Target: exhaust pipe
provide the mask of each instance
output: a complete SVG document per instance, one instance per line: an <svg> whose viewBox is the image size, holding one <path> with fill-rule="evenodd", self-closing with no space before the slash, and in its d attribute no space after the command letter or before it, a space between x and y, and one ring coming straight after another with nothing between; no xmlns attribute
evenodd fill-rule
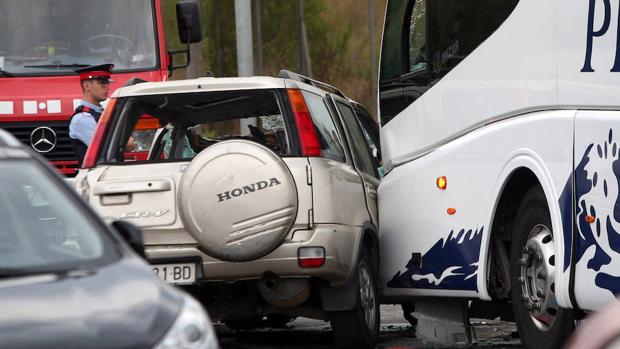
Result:
<svg viewBox="0 0 620 349"><path fill-rule="evenodd" d="M258 281L258 288L261 295L268 304L278 307L285 308L292 308L302 304L310 297L310 288L308 279L302 279L298 278L292 279L283 279L278 277L274 274L265 274L262 279Z"/></svg>

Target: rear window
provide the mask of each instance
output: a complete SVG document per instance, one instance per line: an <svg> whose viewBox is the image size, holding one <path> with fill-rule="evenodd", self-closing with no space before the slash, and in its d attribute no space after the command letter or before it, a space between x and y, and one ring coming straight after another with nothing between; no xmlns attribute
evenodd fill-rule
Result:
<svg viewBox="0 0 620 349"><path fill-rule="evenodd" d="M278 90L230 91L206 92L139 96L124 98L118 101L122 107L117 109L115 118L114 133L110 138L111 148L107 162L130 161L163 161L191 159L201 151L221 141L233 139L245 139L262 144L281 156L292 155L289 123L282 112L280 95Z"/></svg>

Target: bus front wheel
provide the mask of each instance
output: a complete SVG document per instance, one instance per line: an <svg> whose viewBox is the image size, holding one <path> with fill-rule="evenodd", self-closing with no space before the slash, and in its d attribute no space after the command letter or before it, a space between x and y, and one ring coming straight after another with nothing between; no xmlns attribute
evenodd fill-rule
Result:
<svg viewBox="0 0 620 349"><path fill-rule="evenodd" d="M511 258L511 293L513 304L513 309L520 337L524 345L528 348L548 349L561 347L569 336L574 326L574 319L573 312L568 309L563 309L558 306L555 295L555 281L556 261L552 226L547 202L541 186L536 186L527 191L519 207L512 236Z"/></svg>

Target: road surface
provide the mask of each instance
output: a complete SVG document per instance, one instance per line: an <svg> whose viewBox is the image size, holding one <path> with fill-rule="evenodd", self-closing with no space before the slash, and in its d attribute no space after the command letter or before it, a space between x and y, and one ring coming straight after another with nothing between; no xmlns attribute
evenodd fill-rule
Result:
<svg viewBox="0 0 620 349"><path fill-rule="evenodd" d="M216 324L216 329L222 348L243 349L290 348L317 349L329 349L336 348L334 344L329 323L324 321L302 318L298 318L283 329L263 329L240 332L231 331L221 324ZM381 333L378 348L391 349L408 349L429 348L416 339L412 329L408 322L403 318L400 306L381 305ZM476 349L489 348L522 348L519 340L515 335L516 328L514 323L472 319Z"/></svg>

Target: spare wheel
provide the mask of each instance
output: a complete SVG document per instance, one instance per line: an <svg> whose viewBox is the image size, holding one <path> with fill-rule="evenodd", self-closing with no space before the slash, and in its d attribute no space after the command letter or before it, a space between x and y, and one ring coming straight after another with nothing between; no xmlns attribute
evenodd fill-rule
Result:
<svg viewBox="0 0 620 349"><path fill-rule="evenodd" d="M226 261L241 262L259 258L274 250L282 241L294 223L297 212L297 193L294 180L287 166L280 157L267 148L257 143L245 140L227 140L212 146L199 153L187 167L180 182L179 205L180 216L187 231L197 240L204 251L211 256Z"/></svg>

